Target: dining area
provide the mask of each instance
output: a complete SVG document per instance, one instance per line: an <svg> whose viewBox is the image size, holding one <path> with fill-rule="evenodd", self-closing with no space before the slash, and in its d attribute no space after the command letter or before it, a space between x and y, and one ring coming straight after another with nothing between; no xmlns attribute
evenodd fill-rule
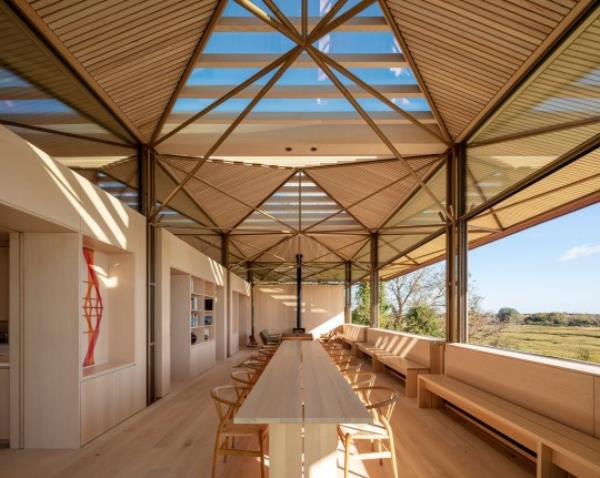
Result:
<svg viewBox="0 0 600 478"><path fill-rule="evenodd" d="M284 340L280 343L262 346L232 369L230 377L232 383L214 388L211 393L219 419L215 440L211 477L221 476L228 461L240 457L253 457L260 462L260 476L274 478L356 476L352 468L366 461L376 463L382 468L376 476L398 476L394 436L390 422L394 408L401 394L392 387L375 385L377 375L366 367L361 359L354 357L339 338L333 335L319 340ZM383 471L384 461L391 464Z"/></svg>

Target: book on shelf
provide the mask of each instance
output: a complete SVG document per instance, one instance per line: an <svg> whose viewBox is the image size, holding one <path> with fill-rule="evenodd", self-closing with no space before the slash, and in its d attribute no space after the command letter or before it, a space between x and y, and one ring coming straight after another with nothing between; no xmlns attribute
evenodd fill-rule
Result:
<svg viewBox="0 0 600 478"><path fill-rule="evenodd" d="M204 317L204 325L207 326L213 325L213 319L212 315L207 315L205 316Z"/></svg>

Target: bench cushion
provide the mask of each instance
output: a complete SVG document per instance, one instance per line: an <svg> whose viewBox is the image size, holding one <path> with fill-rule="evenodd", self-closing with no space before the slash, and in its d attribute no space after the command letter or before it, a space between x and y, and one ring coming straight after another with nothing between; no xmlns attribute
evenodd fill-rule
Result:
<svg viewBox="0 0 600 478"><path fill-rule="evenodd" d="M554 421L548 418L447 376L437 375L419 375L419 382L424 384L428 390L483 421L502 433L506 434L530 449L535 450L540 442L550 447L556 455L556 464L575 474L582 471L577 464L585 461L587 471L600 474L600 440Z"/></svg>

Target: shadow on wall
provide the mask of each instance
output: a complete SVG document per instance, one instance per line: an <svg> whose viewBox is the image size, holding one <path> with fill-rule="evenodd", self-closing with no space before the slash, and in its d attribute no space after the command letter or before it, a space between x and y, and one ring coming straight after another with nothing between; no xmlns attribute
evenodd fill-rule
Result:
<svg viewBox="0 0 600 478"><path fill-rule="evenodd" d="M96 187L79 175L61 167L45 153L34 146L30 145L43 164L48 175L79 216L85 225L91 232L94 237L103 242L115 245L127 250L128 245L126 232L130 225L130 219L124 204L106 194L100 194Z"/></svg>

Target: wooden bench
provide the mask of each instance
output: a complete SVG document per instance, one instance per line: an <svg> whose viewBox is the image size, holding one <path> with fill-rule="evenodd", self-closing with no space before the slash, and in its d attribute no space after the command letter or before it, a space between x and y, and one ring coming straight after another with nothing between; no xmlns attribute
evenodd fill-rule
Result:
<svg viewBox="0 0 600 478"><path fill-rule="evenodd" d="M580 478L600 477L600 440L524 408L447 376L437 375L420 375L418 379L418 402L420 408L439 407L443 406L443 399L537 454L537 478L549 478L566 477L565 471Z"/></svg>
<svg viewBox="0 0 600 478"><path fill-rule="evenodd" d="M403 376L405 383L405 396L412 398L417 397L418 383L419 374L428 374L430 371L429 367L415 361L401 357L382 354L378 354L373 357L372 364L374 372L384 371L386 367Z"/></svg>
<svg viewBox="0 0 600 478"><path fill-rule="evenodd" d="M356 343L356 351L355 355L360 358L364 355L368 355L370 357L374 358L378 355L392 355L394 354L381 347L376 344L364 343Z"/></svg>

